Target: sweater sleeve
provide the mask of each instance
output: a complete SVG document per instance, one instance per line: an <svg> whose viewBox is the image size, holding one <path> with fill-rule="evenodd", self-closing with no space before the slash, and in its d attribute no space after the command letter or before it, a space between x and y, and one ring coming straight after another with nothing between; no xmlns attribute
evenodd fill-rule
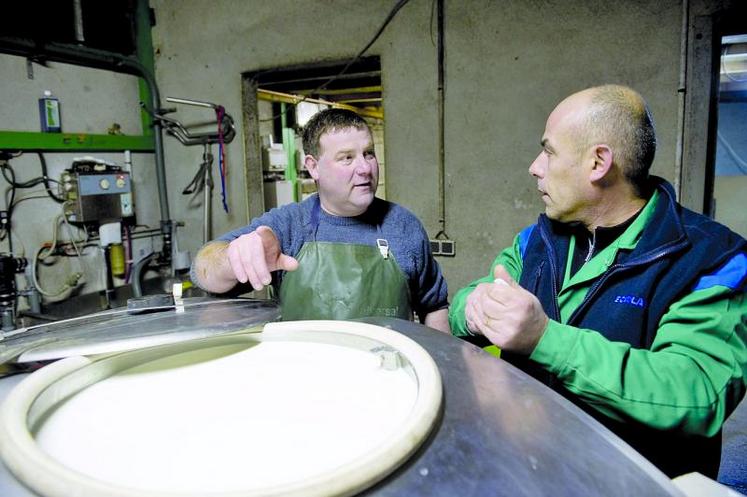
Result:
<svg viewBox="0 0 747 497"><path fill-rule="evenodd" d="M220 236L217 240L229 242L245 234L251 233L260 226L267 226L271 228L280 242L282 252L287 255L296 256L302 246L305 234L304 229L306 218L310 209L307 201L302 203L291 203L271 210L254 219L247 225L233 230Z"/></svg>
<svg viewBox="0 0 747 497"><path fill-rule="evenodd" d="M280 241L282 253L295 257L303 244L305 233L305 226L310 208L308 200L301 203L287 204L278 208L274 208L258 217L254 218L249 224L238 228L224 234L214 240L229 243L243 235L250 233L263 225L271 228ZM249 282L242 284L238 282L234 288L222 295L239 295L253 290ZM190 279L198 286L204 289L197 277L194 261L190 269ZM273 275L273 286L277 288L282 277L282 271L274 271Z"/></svg>
<svg viewBox="0 0 747 497"><path fill-rule="evenodd" d="M440 267L431 252L430 243L424 228L418 221L420 236L416 266L417 273L413 283L410 283L410 290L413 296L413 308L423 320L427 314L448 307L448 293L447 284Z"/></svg>
<svg viewBox="0 0 747 497"><path fill-rule="evenodd" d="M452 333L455 336L460 337L472 335L467 328L465 313L466 301L469 296L479 284L493 282L493 271L496 265L500 264L504 266L511 276L517 281L520 279L522 267L521 248L521 235L517 235L514 239L513 245L505 249L497 256L491 265L487 275L475 280L465 287L459 290L455 295L449 310L449 321Z"/></svg>
<svg viewBox="0 0 747 497"><path fill-rule="evenodd" d="M720 430L723 423L744 395L747 372L747 301L743 290L718 285L694 291L672 305L660 321L656 337L650 350L634 348L628 344L610 341L593 330L576 328L551 321L530 358L557 376L569 390L576 394L597 410L619 421L633 420L661 430L676 429L692 434L712 436Z"/></svg>

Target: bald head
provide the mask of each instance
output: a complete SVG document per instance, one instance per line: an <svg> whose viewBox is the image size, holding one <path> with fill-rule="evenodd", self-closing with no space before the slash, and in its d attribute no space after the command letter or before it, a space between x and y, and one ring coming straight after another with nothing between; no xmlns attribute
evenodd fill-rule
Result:
<svg viewBox="0 0 747 497"><path fill-rule="evenodd" d="M639 193L643 191L656 150L656 140L653 122L650 112L643 98L635 91L628 87L619 85L605 85L584 90L568 97L557 107L555 111L564 109L568 119L573 119L573 134L580 151L596 144L607 144L614 154L613 162Z"/></svg>

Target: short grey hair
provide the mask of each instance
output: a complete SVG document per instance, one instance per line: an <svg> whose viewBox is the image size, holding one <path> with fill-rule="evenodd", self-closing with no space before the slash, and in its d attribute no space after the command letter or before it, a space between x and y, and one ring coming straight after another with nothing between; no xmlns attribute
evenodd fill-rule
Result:
<svg viewBox="0 0 747 497"><path fill-rule="evenodd" d="M633 89L620 85L604 85L591 89L590 107L580 122L579 137L579 149L588 147L598 143L605 143L610 146L613 152L613 160L620 168L627 179L640 195L644 192L656 150L656 135L652 115L644 99Z"/></svg>

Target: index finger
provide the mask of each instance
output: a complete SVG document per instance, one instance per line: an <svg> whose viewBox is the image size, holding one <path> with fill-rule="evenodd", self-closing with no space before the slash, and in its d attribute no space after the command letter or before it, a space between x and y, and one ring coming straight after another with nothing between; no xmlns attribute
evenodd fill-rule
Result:
<svg viewBox="0 0 747 497"><path fill-rule="evenodd" d="M262 235L256 231L248 234L242 244L241 257L241 261L248 274L251 284L256 290L260 290L271 282L271 277L266 258L266 249Z"/></svg>
<svg viewBox="0 0 747 497"><path fill-rule="evenodd" d="M238 280L243 283L249 282L255 290L261 290L265 284L262 277L262 270L269 279L269 275L264 256L264 250L259 236L255 233L250 233L241 236L230 243L228 252L231 265Z"/></svg>
<svg viewBox="0 0 747 497"><path fill-rule="evenodd" d="M243 264L242 264L238 246L233 244L233 242L227 247L226 253L229 263L236 279L241 283L245 283L248 279L248 275L244 268Z"/></svg>

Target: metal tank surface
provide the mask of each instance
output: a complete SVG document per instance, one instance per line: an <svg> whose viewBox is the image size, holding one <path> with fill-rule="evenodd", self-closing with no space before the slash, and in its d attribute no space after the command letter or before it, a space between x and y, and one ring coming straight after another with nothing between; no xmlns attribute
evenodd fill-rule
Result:
<svg viewBox="0 0 747 497"><path fill-rule="evenodd" d="M442 407L434 428L427 440L409 459L385 479L359 494L365 496L528 496L683 496L667 477L616 436L570 402L516 368L468 343L418 324L392 318L367 318L360 321L392 329L412 339L429 353L439 369L443 386ZM182 333L181 339L198 338L200 326L210 328L212 333L224 333L248 327L237 316L239 304L207 304L189 320L175 314L168 318L154 318L157 314L134 316L122 319L115 329L130 330L125 351L134 347L139 335L142 346L152 345L158 334L154 330L161 326L161 334ZM76 353L99 353L113 348L112 340L93 345L88 327L95 328L102 323L88 322L62 333L54 348L51 343L31 346L15 356L35 361L52 359ZM0 495L7 497L30 497L34 495L0 464ZM28 374L23 373L0 378L0 402ZM268 321L276 320L278 310L268 306L258 306L254 315ZM150 323L147 327L138 320Z"/></svg>
<svg viewBox="0 0 747 497"><path fill-rule="evenodd" d="M132 299L130 308L119 308L89 315L16 330L8 334L0 343L0 364L17 363L26 364L63 358L78 355L86 355L125 351L230 333L278 319L280 314L279 307L271 301L251 299L219 299L208 297L187 298L177 302L165 295L158 299Z"/></svg>

